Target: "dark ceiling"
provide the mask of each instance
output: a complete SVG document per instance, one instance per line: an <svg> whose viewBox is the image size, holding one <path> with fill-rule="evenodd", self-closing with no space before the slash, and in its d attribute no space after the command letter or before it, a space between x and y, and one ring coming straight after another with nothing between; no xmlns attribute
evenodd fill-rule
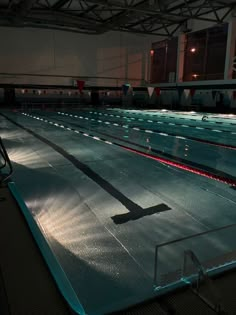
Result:
<svg viewBox="0 0 236 315"><path fill-rule="evenodd" d="M179 30L186 32L190 30L188 23L189 20L207 21L213 24L224 22L228 15L232 13L236 4L236 1L224 0L219 1L211 0L142 0L88 0L86 1L74 0L0 0L0 26L27 27L32 27L62 30L87 34L102 34L110 30L126 32L156 35L167 37L171 37ZM205 16L211 12L211 17Z"/></svg>

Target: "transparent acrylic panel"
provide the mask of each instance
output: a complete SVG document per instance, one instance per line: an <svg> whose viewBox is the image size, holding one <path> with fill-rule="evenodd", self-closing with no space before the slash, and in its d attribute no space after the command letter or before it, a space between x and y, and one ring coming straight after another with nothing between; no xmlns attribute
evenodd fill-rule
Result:
<svg viewBox="0 0 236 315"><path fill-rule="evenodd" d="M232 225L230 226L200 235L187 238L180 241L170 243L163 246L157 247L157 255L156 260L154 285L157 287L162 287L181 280L183 276L183 269L184 255L185 251L190 250L194 253L201 263L201 264L207 271L231 264L236 261L236 246L235 241L236 229L236 225ZM191 264L187 264L185 270L184 275L185 277L197 275L197 269Z"/></svg>

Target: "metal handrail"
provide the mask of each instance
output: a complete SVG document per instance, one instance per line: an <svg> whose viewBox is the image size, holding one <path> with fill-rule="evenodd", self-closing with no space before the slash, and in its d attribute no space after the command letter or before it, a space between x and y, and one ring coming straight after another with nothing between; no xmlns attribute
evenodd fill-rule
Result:
<svg viewBox="0 0 236 315"><path fill-rule="evenodd" d="M6 160L4 154L1 149L0 147L0 157L2 158L3 162L3 163L0 167L0 169L4 168L6 165Z"/></svg>
<svg viewBox="0 0 236 315"><path fill-rule="evenodd" d="M159 248L164 246L176 243L189 239L200 236L215 232L229 228L234 227L236 227L236 223L217 228L207 231L184 237L174 240L166 242L160 244L155 246L155 251L154 274L154 287L156 286L157 280L157 268L158 252Z"/></svg>
<svg viewBox="0 0 236 315"><path fill-rule="evenodd" d="M207 272L197 257L195 253L191 250L186 250L184 253L183 274L182 273L183 279L185 274L187 262L187 258L189 257L197 269L198 271L197 285L195 290L192 286L192 288L193 292L206 303L217 312L221 312L223 309L222 300L219 293L213 283L212 279L208 276ZM200 294L199 290L200 282L201 280L205 281L205 285L207 286L208 290L211 294L213 301L213 302L209 300L210 299L206 297L201 294Z"/></svg>
<svg viewBox="0 0 236 315"><path fill-rule="evenodd" d="M7 180L11 175L13 172L13 170L12 165L7 152L1 138L0 136L0 152L4 160L4 165L5 163L4 168L7 164L9 168L9 173L1 179L0 180L0 184Z"/></svg>

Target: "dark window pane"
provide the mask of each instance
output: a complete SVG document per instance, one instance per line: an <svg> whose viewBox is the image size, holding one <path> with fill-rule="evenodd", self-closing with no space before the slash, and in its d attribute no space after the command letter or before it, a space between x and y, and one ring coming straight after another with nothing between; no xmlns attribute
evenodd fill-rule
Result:
<svg viewBox="0 0 236 315"><path fill-rule="evenodd" d="M170 40L166 40L152 44L152 48L154 52L153 56L151 58L151 83L169 82L175 80L177 60L177 53L178 39L177 37Z"/></svg>
<svg viewBox="0 0 236 315"><path fill-rule="evenodd" d="M184 76L184 81L201 80L205 80L224 79L224 71L226 52L227 39L228 25L224 24L225 25L218 26L201 31L192 33L187 35L185 49Z"/></svg>
<svg viewBox="0 0 236 315"><path fill-rule="evenodd" d="M233 62L232 73L232 78L235 79L236 79L236 58L235 58ZM236 56L236 40L235 43L235 49L234 52L235 50L234 56ZM233 66L235 69L235 70L233 70Z"/></svg>

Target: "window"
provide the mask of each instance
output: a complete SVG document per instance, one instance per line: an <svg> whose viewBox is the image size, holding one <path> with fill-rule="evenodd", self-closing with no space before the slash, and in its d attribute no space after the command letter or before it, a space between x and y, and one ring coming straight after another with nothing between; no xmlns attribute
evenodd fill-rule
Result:
<svg viewBox="0 0 236 315"><path fill-rule="evenodd" d="M184 81L203 80L209 80L224 79L224 72L226 52L228 25L224 24L225 25L218 26L201 31L192 33L187 36L185 47L184 75Z"/></svg>
<svg viewBox="0 0 236 315"><path fill-rule="evenodd" d="M176 75L177 56L178 38L176 37L169 40L165 40L160 42L155 43L152 45L152 49L154 52L152 57L151 55L151 83L167 82L171 82L175 81Z"/></svg>

